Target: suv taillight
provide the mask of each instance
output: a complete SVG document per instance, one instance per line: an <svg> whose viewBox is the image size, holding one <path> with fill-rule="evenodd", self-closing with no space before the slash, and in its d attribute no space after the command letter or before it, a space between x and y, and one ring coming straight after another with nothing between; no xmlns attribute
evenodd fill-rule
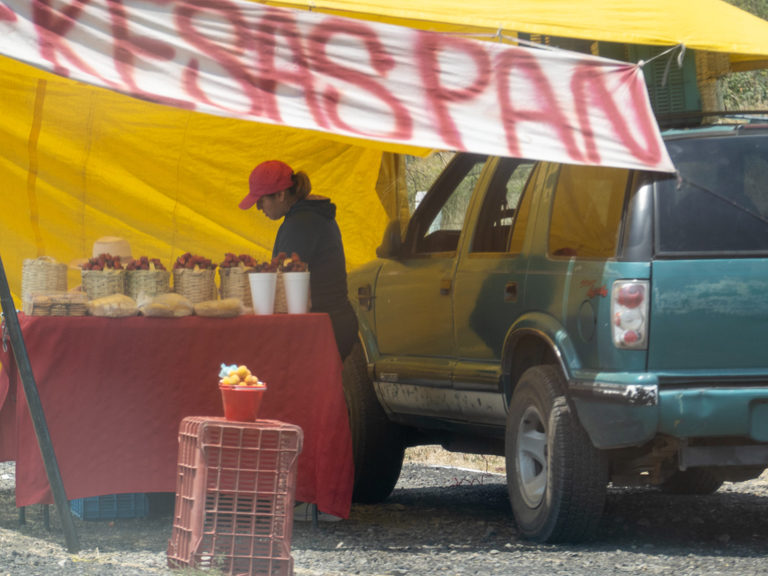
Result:
<svg viewBox="0 0 768 576"><path fill-rule="evenodd" d="M619 348L628 349L645 349L647 345L648 315L649 305L649 282L641 280L620 280L613 283L611 302L612 332L614 345Z"/></svg>

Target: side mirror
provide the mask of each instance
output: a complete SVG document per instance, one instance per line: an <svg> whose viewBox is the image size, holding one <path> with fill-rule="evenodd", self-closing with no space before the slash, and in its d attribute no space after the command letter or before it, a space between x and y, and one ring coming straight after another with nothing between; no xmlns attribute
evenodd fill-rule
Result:
<svg viewBox="0 0 768 576"><path fill-rule="evenodd" d="M391 258L399 255L402 243L399 220L394 220L389 222L385 230L381 244L376 249L376 255L380 258Z"/></svg>

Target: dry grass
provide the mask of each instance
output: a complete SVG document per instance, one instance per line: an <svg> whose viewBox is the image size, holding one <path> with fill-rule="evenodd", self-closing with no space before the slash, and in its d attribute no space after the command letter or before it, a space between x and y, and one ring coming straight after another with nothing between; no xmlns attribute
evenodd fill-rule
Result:
<svg viewBox="0 0 768 576"><path fill-rule="evenodd" d="M446 451L442 447L435 445L411 447L407 449L405 455L405 462L424 463L483 471L488 473L505 474L505 469L504 457L495 456L459 453Z"/></svg>

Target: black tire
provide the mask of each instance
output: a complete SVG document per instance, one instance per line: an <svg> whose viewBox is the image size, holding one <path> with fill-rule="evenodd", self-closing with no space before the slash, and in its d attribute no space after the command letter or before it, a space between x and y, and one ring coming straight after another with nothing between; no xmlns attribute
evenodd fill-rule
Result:
<svg viewBox="0 0 768 576"><path fill-rule="evenodd" d="M353 502L364 503L378 503L384 501L392 492L399 478L403 462L405 447L402 429L388 419L376 396L373 386L367 374L366 361L361 344L357 342L344 362L343 379L344 392L348 408L353 447L353 453L355 473L353 497Z"/></svg>
<svg viewBox="0 0 768 576"><path fill-rule="evenodd" d="M711 469L705 468L690 468L686 470L679 470L674 473L664 482L660 485L660 489L667 494L684 495L707 495L716 492L722 485L724 481L721 475Z"/></svg>
<svg viewBox="0 0 768 576"><path fill-rule="evenodd" d="M522 537L537 542L578 542L592 539L601 520L607 492L608 470L606 459L592 444L563 395L564 381L560 371L555 366L533 366L523 374L514 391L507 420L505 445L508 490L515 522Z"/></svg>

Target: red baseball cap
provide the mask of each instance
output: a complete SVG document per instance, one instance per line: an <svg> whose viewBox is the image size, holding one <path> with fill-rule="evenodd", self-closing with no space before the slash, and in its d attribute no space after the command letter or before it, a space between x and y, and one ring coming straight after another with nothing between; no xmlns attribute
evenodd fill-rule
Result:
<svg viewBox="0 0 768 576"><path fill-rule="evenodd" d="M290 188L293 184L292 176L293 172L292 168L283 162L276 160L266 161L256 166L252 171L249 178L249 194L239 203L239 207L244 210L248 209L254 205L261 197L272 194Z"/></svg>

